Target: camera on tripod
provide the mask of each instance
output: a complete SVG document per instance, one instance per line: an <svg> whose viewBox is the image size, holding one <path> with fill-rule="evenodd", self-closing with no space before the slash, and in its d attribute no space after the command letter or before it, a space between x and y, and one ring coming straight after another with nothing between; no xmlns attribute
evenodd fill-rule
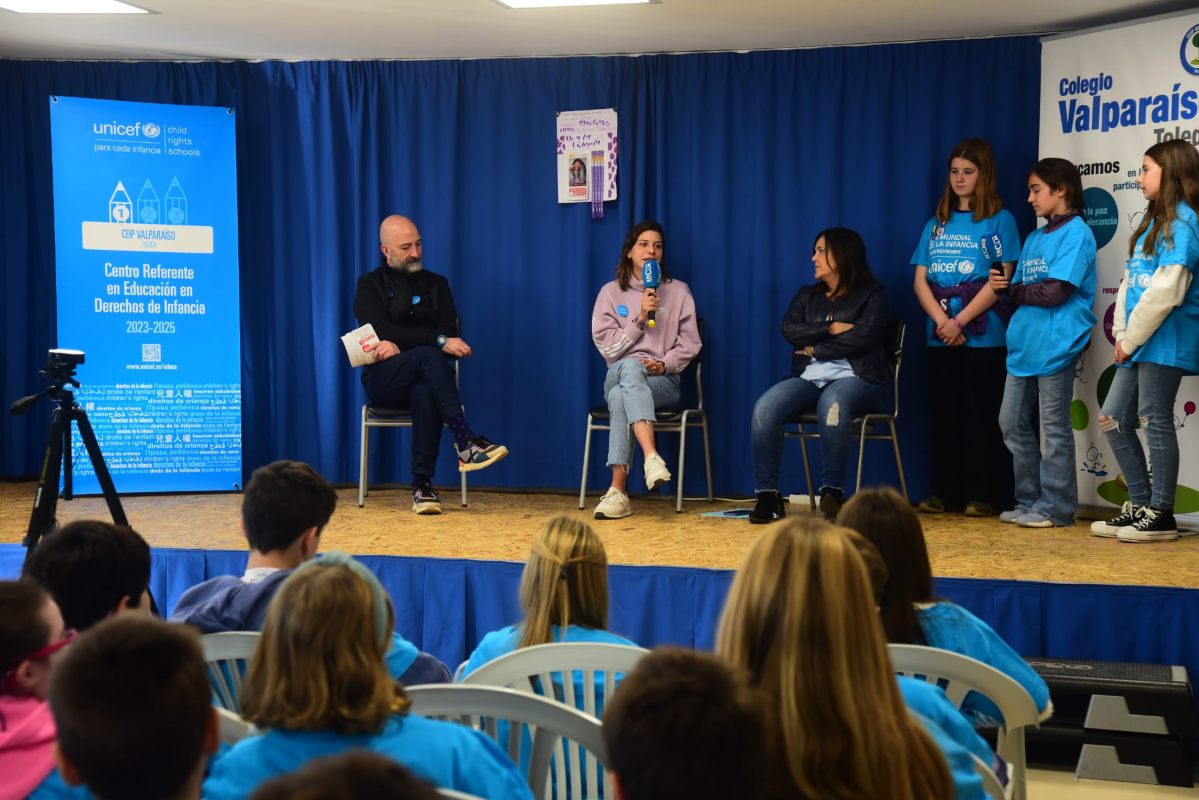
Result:
<svg viewBox="0 0 1199 800"><path fill-rule="evenodd" d="M76 369L85 359L84 351L69 349L49 349L47 364L38 372L49 385L38 393L21 398L12 404L11 411L15 416L26 413L43 397L48 397L56 404L52 416L49 436L28 529L23 543L31 553L41 538L56 527L56 508L59 495L59 483L62 478L62 498L72 500L72 422L77 427L114 522L119 525L128 525L121 503L85 409L80 408L69 386L79 389L80 383L74 378Z"/></svg>

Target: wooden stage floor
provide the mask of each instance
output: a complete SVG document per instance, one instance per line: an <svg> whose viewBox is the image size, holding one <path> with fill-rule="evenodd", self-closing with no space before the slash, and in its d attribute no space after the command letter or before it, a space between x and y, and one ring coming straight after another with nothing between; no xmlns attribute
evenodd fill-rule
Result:
<svg viewBox="0 0 1199 800"><path fill-rule="evenodd" d="M1088 521L1071 528L1032 530L999 523L996 518L977 520L949 514L923 517L935 575L945 577L1188 587L1199 587L1199 536L1186 537L1174 543L1127 544L1091 536ZM577 510L577 496L472 490L469 508L462 509L449 489L442 494L444 513L439 516L417 516L410 511L411 499L407 488L376 489L361 510L356 506L356 488L339 489L337 509L323 536L322 550L341 549L349 553L523 561L534 533L547 518L560 512L588 517L598 496L589 496L587 511ZM685 502L683 514L675 514L673 497L634 498L635 515L621 521L593 521L604 539L611 563L733 569L760 528L745 521L698 516L706 511L752 506L752 502L728 503ZM238 550L246 548L239 527L240 495L228 494L129 496L122 501L131 523L154 547ZM0 542L20 543L28 523L35 483L0 483ZM59 502L58 515L61 522L91 516L109 519L102 498L91 497Z"/></svg>

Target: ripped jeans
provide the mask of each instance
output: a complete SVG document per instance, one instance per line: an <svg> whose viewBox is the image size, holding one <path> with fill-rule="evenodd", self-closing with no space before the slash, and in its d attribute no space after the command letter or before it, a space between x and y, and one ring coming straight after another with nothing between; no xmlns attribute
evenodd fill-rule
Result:
<svg viewBox="0 0 1199 800"><path fill-rule="evenodd" d="M1164 510L1173 510L1179 467L1179 449L1174 422L1174 407L1183 372L1180 368L1146 362L1134 362L1130 368L1117 368L1101 411L1100 425L1122 472L1129 491L1129 499L1137 506L1149 505ZM1142 418L1150 459L1147 463L1144 449L1137 434L1138 417ZM1153 469L1152 491L1149 480L1149 464ZM1101 417L1106 417L1112 422L1105 422Z"/></svg>
<svg viewBox="0 0 1199 800"><path fill-rule="evenodd" d="M752 418L752 444L755 478L755 492L778 490L784 425L794 421L802 414L816 412L820 437L821 470L819 488L843 489L847 462L854 438L850 424L852 418L868 411L881 410L887 403L889 384L873 383L855 376L831 381L823 387L798 377L788 378L768 389L756 402Z"/></svg>

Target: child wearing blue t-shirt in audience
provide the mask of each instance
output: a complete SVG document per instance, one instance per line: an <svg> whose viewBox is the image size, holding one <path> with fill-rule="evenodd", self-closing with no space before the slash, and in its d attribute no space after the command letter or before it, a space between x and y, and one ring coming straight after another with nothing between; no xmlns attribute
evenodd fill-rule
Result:
<svg viewBox="0 0 1199 800"><path fill-rule="evenodd" d="M963 654L987 664L1013 678L1030 694L1043 720L1052 715L1052 708L1048 688L1041 676L987 624L959 605L933 597L931 566L919 517L905 500L892 488L871 488L859 492L841 509L837 523L858 532L876 547L886 566L887 577L879 605L885 634L889 642L930 646ZM1002 720L1001 712L988 698L971 692L962 704L962 712L979 726L999 724Z"/></svg>
<svg viewBox="0 0 1199 800"><path fill-rule="evenodd" d="M928 402L932 426L932 492L918 507L923 514L963 510L966 516L991 516L1011 501L1011 458L1003 443L997 421L1005 376L1005 330L1012 308L988 286L989 269L998 263L1009 276L1020 248L1019 232L996 189L995 161L991 146L983 139L967 139L958 144L949 155L947 180L934 215L924 226L910 261L915 267L914 292L927 317L926 350Z"/></svg>
<svg viewBox="0 0 1199 800"><path fill-rule="evenodd" d="M359 748L397 760L414 774L436 786L492 799L533 800L529 787L505 753L482 732L458 724L428 719L407 713L409 702L401 685L392 679L382 656L389 649L394 621L390 603L376 577L363 565L336 551L298 566L271 600L258 648L250 664L242 691L242 717L266 732L243 740L217 758L202 789L206 800L230 800L248 797L261 783L297 769L314 759Z"/></svg>
<svg viewBox="0 0 1199 800"><path fill-rule="evenodd" d="M1192 279L1199 264L1199 156L1194 145L1180 139L1156 143L1146 151L1138 180L1149 205L1129 243L1129 260L1117 296L1112 328L1116 371L1098 419L1127 484L1129 497L1118 517L1092 524L1093 534L1132 542L1173 541L1179 536L1173 510L1179 465L1179 450L1174 420L1174 406L1182 376L1199 374L1199 284ZM1143 421L1150 457L1148 463L1136 430L1139 416ZM1152 488L1147 470L1152 463Z"/></svg>
<svg viewBox="0 0 1199 800"><path fill-rule="evenodd" d="M637 646L633 641L607 631L609 604L607 570L608 562L603 543L587 521L561 514L547 521L535 539L520 583L520 602L526 618L521 622L486 634L460 670L459 681L486 663L520 648L555 642L588 642Z"/></svg>
<svg viewBox="0 0 1199 800"><path fill-rule="evenodd" d="M1077 471L1070 411L1077 361L1088 343L1094 320L1096 242L1083 216L1084 202L1080 173L1074 164L1064 159L1048 158L1038 161L1028 177L1029 201L1036 214L1049 222L1028 237L1011 280L999 270L991 270L990 285L994 292L1009 294L1015 309L1007 330L1007 376L999 418L1005 444L1013 455L1016 506L1000 515L1001 521L1031 528L1072 526L1077 505Z"/></svg>

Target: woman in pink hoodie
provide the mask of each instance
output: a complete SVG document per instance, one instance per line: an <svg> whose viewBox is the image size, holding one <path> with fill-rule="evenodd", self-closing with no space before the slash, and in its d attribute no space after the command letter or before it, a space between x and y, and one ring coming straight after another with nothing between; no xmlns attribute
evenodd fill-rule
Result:
<svg viewBox="0 0 1199 800"><path fill-rule="evenodd" d="M73 640L76 632L66 629L58 606L44 590L29 582L2 581L0 585L0 800L17 800L21 798L53 795L39 791L54 771L55 726L46 700L52 663L59 651Z"/></svg>
<svg viewBox="0 0 1199 800"><path fill-rule="evenodd" d="M680 374L699 353L701 345L694 300L687 285L671 275L662 264L658 266L659 286L646 286L642 279L646 261L660 262L664 251L663 228L655 221L641 221L630 230L623 243L614 281L603 285L595 302L592 317L592 339L608 367L604 389L610 416L608 463L612 470L612 484L594 511L595 519L619 519L633 513L627 494L627 481L634 437L644 455L644 472L647 489L653 491L672 479L670 473L655 446L653 428L657 409L677 405L680 395Z"/></svg>

